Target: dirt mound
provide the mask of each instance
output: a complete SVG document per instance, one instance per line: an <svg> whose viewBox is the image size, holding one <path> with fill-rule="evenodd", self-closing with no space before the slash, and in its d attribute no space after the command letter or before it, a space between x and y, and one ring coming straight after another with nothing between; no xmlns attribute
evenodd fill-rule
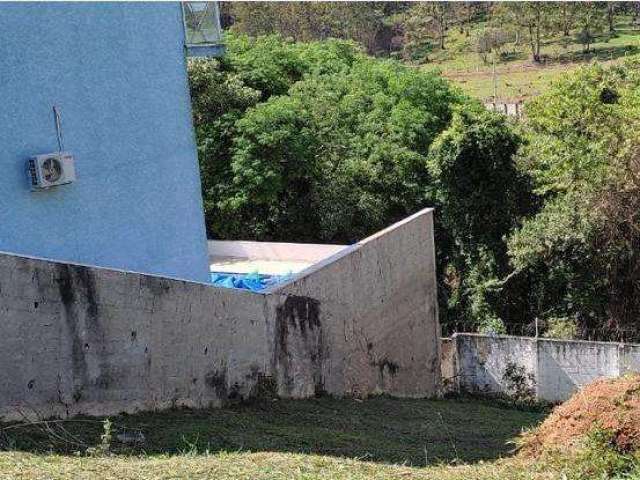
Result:
<svg viewBox="0 0 640 480"><path fill-rule="evenodd" d="M521 451L524 455L536 456L547 450L565 449L574 447L590 432L596 427L612 432L616 446L623 451L640 449L640 375L634 374L615 379L600 379L585 387L564 403L555 408L551 414L537 429L524 435L524 441Z"/></svg>

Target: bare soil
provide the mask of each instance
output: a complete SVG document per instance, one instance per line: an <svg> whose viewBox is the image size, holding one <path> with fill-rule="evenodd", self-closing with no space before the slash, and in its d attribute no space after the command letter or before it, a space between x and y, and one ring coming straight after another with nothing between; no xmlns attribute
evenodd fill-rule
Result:
<svg viewBox="0 0 640 480"><path fill-rule="evenodd" d="M616 446L620 451L632 451L640 448L640 375L634 374L615 379L600 379L582 389L566 402L556 407L548 418L538 428L524 435L524 443L521 451L524 455L535 457L546 451L553 450L571 449L580 443L588 433L598 427L611 432Z"/></svg>

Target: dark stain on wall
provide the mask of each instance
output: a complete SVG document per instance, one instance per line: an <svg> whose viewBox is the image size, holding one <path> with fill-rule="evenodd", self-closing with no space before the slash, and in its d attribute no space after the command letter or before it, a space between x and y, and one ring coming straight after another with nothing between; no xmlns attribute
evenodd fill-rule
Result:
<svg viewBox="0 0 640 480"><path fill-rule="evenodd" d="M61 300L67 312L71 307L75 299L75 294L73 288L73 282L71 274L70 265L62 264L55 264L58 276L57 281Z"/></svg>
<svg viewBox="0 0 640 480"><path fill-rule="evenodd" d="M225 371L214 370L209 372L205 375L204 381L206 386L214 390L217 397L222 401L226 400L228 396L228 392L226 375Z"/></svg>
<svg viewBox="0 0 640 480"><path fill-rule="evenodd" d="M255 379L255 383L251 389L249 396L249 400L258 402L265 401L271 401L277 398L277 381L272 377L259 373Z"/></svg>
<svg viewBox="0 0 640 480"><path fill-rule="evenodd" d="M104 390L108 389L110 385L112 380L110 374L107 372L103 372L97 377L95 381L95 385L99 388Z"/></svg>
<svg viewBox="0 0 640 480"><path fill-rule="evenodd" d="M285 394L292 394L296 382L291 372L291 362L309 363L306 368L313 372L316 393L325 392L322 377L322 366L325 355L322 329L320 318L320 302L316 299L304 296L289 295L282 304L277 307L275 325L275 365L280 374L278 377Z"/></svg>
<svg viewBox="0 0 640 480"><path fill-rule="evenodd" d="M241 393L241 387L237 382L233 384L228 388L227 399L229 401L233 401L237 402L239 401L243 401L244 399L243 395Z"/></svg>
<svg viewBox="0 0 640 480"><path fill-rule="evenodd" d="M169 291L171 287L168 281L164 279L151 276L147 275L141 275L140 279L141 285L149 289L154 296L160 296Z"/></svg>
<svg viewBox="0 0 640 480"><path fill-rule="evenodd" d="M88 319L93 322L90 326L97 325L98 307L96 286L94 274L89 268L83 267L77 267L75 273L77 280L76 282L84 294L84 299L87 305L87 310L86 311Z"/></svg>
<svg viewBox="0 0 640 480"><path fill-rule="evenodd" d="M241 383L246 384L253 384L248 393L243 393L243 384L235 382L229 386L225 370L213 370L206 374L204 378L205 385L209 388L214 390L216 397L224 404L243 402L250 402L268 399L272 399L276 397L275 381L270 377L265 376L258 365L252 365L249 372L244 377L246 381ZM196 383L195 377L192 383Z"/></svg>
<svg viewBox="0 0 640 480"><path fill-rule="evenodd" d="M393 376L397 374L401 367L396 363L392 361L387 358L383 358L383 359L377 362L372 363L373 366L377 366L379 370L381 375L384 375L385 371L390 373Z"/></svg>
<svg viewBox="0 0 640 480"><path fill-rule="evenodd" d="M291 295L286 298L284 303L277 308L277 318L283 318L292 328L299 328L302 336L306 337L308 330L314 330L320 328L319 308L320 304L318 300L308 297Z"/></svg>
<svg viewBox="0 0 640 480"><path fill-rule="evenodd" d="M60 299L64 308L64 315L71 341L71 360L72 375L74 387L72 397L75 402L80 401L85 395L85 390L89 387L106 388L109 382L104 373L104 368L107 362L102 354L103 334L99 319L99 308L97 290L94 275L91 269L83 266L63 264L55 264ZM89 375L89 355L94 356L101 373L95 382L91 382Z"/></svg>
<svg viewBox="0 0 640 480"><path fill-rule="evenodd" d="M386 357L383 357L382 359L370 362L370 365L378 368L378 387L384 390L385 386L385 376L389 376L393 377L397 374L401 367L396 363L390 360Z"/></svg>

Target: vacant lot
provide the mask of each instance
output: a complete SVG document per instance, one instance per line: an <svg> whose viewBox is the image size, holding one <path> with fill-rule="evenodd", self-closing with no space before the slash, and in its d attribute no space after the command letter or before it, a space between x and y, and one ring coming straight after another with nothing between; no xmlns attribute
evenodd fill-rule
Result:
<svg viewBox="0 0 640 480"><path fill-rule="evenodd" d="M260 404L240 405L218 410L197 411L179 410L169 412L113 417L111 453L100 456L87 456L87 447L99 445L103 424L100 420L79 418L72 421L27 426L5 425L1 436L5 452L0 453L0 478L112 478L123 479L180 478L251 479L390 478L486 479L495 478L549 478L533 471L533 467L516 460L501 460L514 448L508 442L523 430L539 423L545 415L499 407L483 402L444 400L402 400L376 398L365 401L322 399L302 401L266 401ZM143 433L145 442L136 445L124 445L116 440L117 434L127 431L132 438Z"/></svg>

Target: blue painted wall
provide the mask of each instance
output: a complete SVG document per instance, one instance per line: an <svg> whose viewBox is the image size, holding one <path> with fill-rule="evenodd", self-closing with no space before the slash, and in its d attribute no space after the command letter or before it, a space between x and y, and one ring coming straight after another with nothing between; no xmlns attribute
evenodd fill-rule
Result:
<svg viewBox="0 0 640 480"><path fill-rule="evenodd" d="M181 9L179 3L0 3L0 231L0 250L28 255L204 281L208 278L206 238L186 70ZM60 107L65 150L75 155L77 182L43 192L30 192L23 163L32 155L58 151L52 105Z"/></svg>

